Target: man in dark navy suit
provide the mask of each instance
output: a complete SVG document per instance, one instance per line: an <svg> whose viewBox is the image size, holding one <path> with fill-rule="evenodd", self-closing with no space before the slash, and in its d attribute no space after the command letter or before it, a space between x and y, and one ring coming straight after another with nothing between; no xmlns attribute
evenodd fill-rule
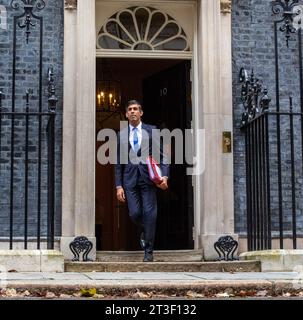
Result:
<svg viewBox="0 0 303 320"><path fill-rule="evenodd" d="M155 234L157 213L157 199L156 195L157 187L163 190L168 189L169 166L165 161L158 133L155 126L147 125L141 121L143 111L140 103L136 100L132 100L127 103L126 110L126 116L129 122L128 127L121 130L118 136L117 153L117 163L115 167L115 174L117 193L117 197L120 202L127 201L130 217L134 223L143 228L140 240L141 247L145 252L143 262L149 262L153 261L153 250ZM162 183L155 185L150 179L146 162L146 157L152 155L155 150L159 157L162 174Z"/></svg>

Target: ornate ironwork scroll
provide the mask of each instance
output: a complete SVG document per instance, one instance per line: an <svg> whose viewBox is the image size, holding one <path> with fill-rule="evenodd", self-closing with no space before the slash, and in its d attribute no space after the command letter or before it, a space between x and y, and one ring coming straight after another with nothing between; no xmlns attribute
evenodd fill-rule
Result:
<svg viewBox="0 0 303 320"><path fill-rule="evenodd" d="M262 88L262 86L259 82L259 79L255 78L253 70L249 77L247 71L243 68L241 68L239 78L240 83L242 83L241 98L243 105L245 110L242 116L242 126L246 125L247 123L251 121L260 114L261 114L268 110L271 99L268 96L268 92L267 88Z"/></svg>
<svg viewBox="0 0 303 320"><path fill-rule="evenodd" d="M299 0L274 0L276 1L272 1L272 11L275 16L277 16L277 23L282 23L282 24L279 29L280 31L285 32L286 41L287 47L289 46L289 42L291 35L292 34L296 33L297 28L294 25L294 21L296 17L302 15L302 5L299 4Z"/></svg>
<svg viewBox="0 0 303 320"><path fill-rule="evenodd" d="M73 257L72 261L79 261L80 257L80 253L84 252L83 253L83 261L92 261L92 260L88 258L88 254L89 254L93 247L93 243L92 242L87 239L89 238L82 236L78 236L80 237L76 237L69 245L70 249L74 255L74 259Z"/></svg>
<svg viewBox="0 0 303 320"><path fill-rule="evenodd" d="M11 3L11 8L14 10L19 10L22 5L24 12L24 13L17 17L15 18L24 18L23 22L21 21L18 22L18 26L22 29L25 29L26 39L27 44L29 41L29 37L31 33L31 28L33 28L37 25L37 21L33 23L33 17L35 21L36 20L40 20L38 16L35 15L34 10L40 11L44 9L45 7L45 1L43 0L12 0Z"/></svg>
<svg viewBox="0 0 303 320"><path fill-rule="evenodd" d="M238 247L238 242L235 240L230 236L223 236L225 237L220 237L218 241L214 244L214 247L219 256L218 260L222 261L221 260L229 261L238 260L238 258L234 257L234 254Z"/></svg>

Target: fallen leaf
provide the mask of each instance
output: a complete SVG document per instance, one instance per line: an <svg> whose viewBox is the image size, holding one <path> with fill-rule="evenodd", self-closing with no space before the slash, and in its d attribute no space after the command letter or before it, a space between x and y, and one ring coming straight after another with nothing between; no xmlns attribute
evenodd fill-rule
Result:
<svg viewBox="0 0 303 320"><path fill-rule="evenodd" d="M231 288L227 288L223 291L226 293L230 295L233 294L234 290Z"/></svg>
<svg viewBox="0 0 303 320"><path fill-rule="evenodd" d="M81 292L76 292L78 293L73 293L73 296L76 297L81 297Z"/></svg>
<svg viewBox="0 0 303 320"><path fill-rule="evenodd" d="M96 288L91 288L89 289L81 289L81 296L86 297L93 297L96 293L97 295L97 291Z"/></svg>
<svg viewBox="0 0 303 320"><path fill-rule="evenodd" d="M30 292L27 290L23 292L23 295L26 296L30 296Z"/></svg>
<svg viewBox="0 0 303 320"><path fill-rule="evenodd" d="M16 290L12 288L12 289L10 288L5 290L5 295L9 297L15 297L17 294Z"/></svg>
<svg viewBox="0 0 303 320"><path fill-rule="evenodd" d="M162 298L167 299L165 298L169 297L169 295L159 294L154 295L158 298Z"/></svg>
<svg viewBox="0 0 303 320"><path fill-rule="evenodd" d="M227 293L226 292L222 293L219 293L215 295L216 297L221 298L227 297L231 296Z"/></svg>
<svg viewBox="0 0 303 320"><path fill-rule="evenodd" d="M65 294L60 294L59 298L65 299L70 298L73 296Z"/></svg>
<svg viewBox="0 0 303 320"><path fill-rule="evenodd" d="M51 299L56 297L55 293L51 292L47 292L45 296L45 298L47 298Z"/></svg>
<svg viewBox="0 0 303 320"><path fill-rule="evenodd" d="M198 292L188 291L186 294L186 296L193 298L204 298L205 296L205 295L197 293Z"/></svg>
<svg viewBox="0 0 303 320"><path fill-rule="evenodd" d="M261 290L263 291L259 291L255 294L257 295L255 296L264 297L267 295L268 291L266 290Z"/></svg>
<svg viewBox="0 0 303 320"><path fill-rule="evenodd" d="M138 290L134 295L135 297L142 298L149 298L151 295L152 294L144 293Z"/></svg>
<svg viewBox="0 0 303 320"><path fill-rule="evenodd" d="M292 295L288 292L286 293L285 294L284 292L283 297L290 297Z"/></svg>
<svg viewBox="0 0 303 320"><path fill-rule="evenodd" d="M247 293L245 290L241 290L239 293L239 296L244 297L248 294Z"/></svg>

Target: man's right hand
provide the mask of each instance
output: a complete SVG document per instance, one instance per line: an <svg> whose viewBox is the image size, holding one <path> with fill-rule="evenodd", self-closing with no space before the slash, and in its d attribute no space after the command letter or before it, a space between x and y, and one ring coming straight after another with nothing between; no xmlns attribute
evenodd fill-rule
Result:
<svg viewBox="0 0 303 320"><path fill-rule="evenodd" d="M117 197L118 201L125 203L125 193L123 188L122 187L118 187L120 188L117 188Z"/></svg>

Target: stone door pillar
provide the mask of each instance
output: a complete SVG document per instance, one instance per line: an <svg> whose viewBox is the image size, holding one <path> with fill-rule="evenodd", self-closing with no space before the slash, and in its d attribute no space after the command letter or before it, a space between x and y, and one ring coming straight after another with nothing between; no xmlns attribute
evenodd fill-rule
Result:
<svg viewBox="0 0 303 320"><path fill-rule="evenodd" d="M198 27L199 43L199 70L200 78L199 85L201 108L198 116L201 127L205 129L205 170L201 180L202 201L201 208L200 237L205 259L210 261L219 257L214 249L214 244L222 235L231 235L238 240L234 232L233 157L233 153L223 153L223 132L230 132L232 137L232 68L231 45L231 0L202 0L199 6L199 23Z"/></svg>
<svg viewBox="0 0 303 320"><path fill-rule="evenodd" d="M95 52L96 48L95 21L95 0L65 0L64 53L64 100L63 123L63 162L62 203L62 227L61 250L67 259L73 257L68 246L75 236L84 236L93 242L93 250L89 257L94 259L96 254L95 227L95 186L94 182L95 176L95 83L96 61Z"/></svg>

